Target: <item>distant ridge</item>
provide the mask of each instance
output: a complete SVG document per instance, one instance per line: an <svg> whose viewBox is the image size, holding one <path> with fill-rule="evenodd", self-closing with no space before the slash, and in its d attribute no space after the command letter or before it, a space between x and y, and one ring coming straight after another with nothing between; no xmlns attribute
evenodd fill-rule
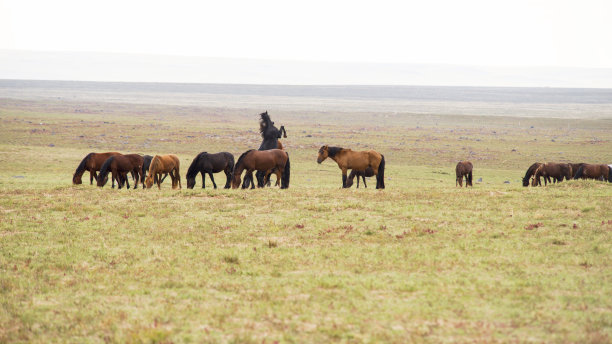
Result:
<svg viewBox="0 0 612 344"><path fill-rule="evenodd" d="M345 63L244 59L101 53L77 52L47 52L0 50L0 79L101 81L114 82L141 82L269 85L406 85L447 86L528 87L595 88L612 88L612 69L600 69L561 67L500 67L418 64Z"/></svg>
<svg viewBox="0 0 612 344"><path fill-rule="evenodd" d="M612 104L612 89L548 88L490 87L426 86L317 85L260 85L226 84L165 83L65 81L13 80L0 80L0 98L10 90L22 89L51 88L58 90L81 92L106 92L137 93L141 92L154 93L177 93L246 96L323 98L346 99L373 100L434 101L467 102L530 103L564 103L587 104Z"/></svg>

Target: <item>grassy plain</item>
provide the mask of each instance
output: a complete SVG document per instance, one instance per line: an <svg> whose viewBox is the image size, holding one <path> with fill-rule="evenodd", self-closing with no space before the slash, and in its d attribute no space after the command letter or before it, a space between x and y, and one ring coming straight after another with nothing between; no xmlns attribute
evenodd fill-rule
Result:
<svg viewBox="0 0 612 344"><path fill-rule="evenodd" d="M572 181L541 188L522 188L520 178L533 161L560 161L612 163L612 105L571 104L431 103L444 114L396 111L396 102L378 112L371 105L350 105L351 99L255 98L247 104L242 96L220 96L224 103L209 103L213 96L183 95L156 97L95 92L70 95L50 89L27 93L6 92L0 103L0 342L123 342L134 343L267 342L581 342L604 343L612 341L612 184L592 181ZM287 190L201 190L199 178L195 190L171 190L168 182L159 190L123 190L71 184L71 176L81 159L90 151L117 151L142 154L173 153L181 157L182 181L191 159L200 151L228 151L236 155L260 144L256 114L267 109L276 123L286 125L289 137L283 140L292 160L291 187ZM386 191L377 191L372 177L368 189L341 189L341 174L332 160L316 165L316 151L323 144L378 150L387 156ZM476 166L473 189L454 188L454 165L467 158ZM592 120L585 114L550 116L563 107L596 112ZM414 103L412 109L429 108L425 103ZM225 176L217 174L217 185L224 185ZM486 115L486 108L496 108L495 116ZM253 106L268 99L270 107Z"/></svg>

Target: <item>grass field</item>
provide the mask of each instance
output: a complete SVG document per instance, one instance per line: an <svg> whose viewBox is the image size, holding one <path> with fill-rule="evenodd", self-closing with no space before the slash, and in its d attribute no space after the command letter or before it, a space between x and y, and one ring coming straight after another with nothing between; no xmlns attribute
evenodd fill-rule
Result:
<svg viewBox="0 0 612 344"><path fill-rule="evenodd" d="M612 163L612 105L465 103L435 101L442 114L397 111L397 103L376 112L371 105L361 112L356 104L341 110L350 100L328 99L322 103L289 97L274 98L270 107L262 108L238 101L242 96L222 96L223 102L170 101L170 96L138 102L108 91L72 97L53 89L0 94L0 342L242 343L341 342L574 342L607 343L612 341L612 184L593 181L571 181L540 188L522 188L520 181L527 167L535 161ZM228 151L235 155L259 146L257 114L267 109L275 122L286 126L289 137L282 140L290 155L292 172L290 189L227 190L201 189L199 176L194 190L187 190L184 176L192 158L201 151ZM158 190L118 190L71 184L72 173L87 152L112 150L145 154L177 154L180 158L183 190L171 190L169 180ZM367 189L341 189L341 172L332 160L316 164L317 149L324 144L381 151L387 159L386 190L374 190L375 179L370 177ZM466 158L474 163L474 188L455 188L454 164ZM226 177L218 173L216 183L223 186ZM485 115L486 108L495 108L495 116ZM549 115L564 107L563 116ZM428 106L415 102L413 110Z"/></svg>

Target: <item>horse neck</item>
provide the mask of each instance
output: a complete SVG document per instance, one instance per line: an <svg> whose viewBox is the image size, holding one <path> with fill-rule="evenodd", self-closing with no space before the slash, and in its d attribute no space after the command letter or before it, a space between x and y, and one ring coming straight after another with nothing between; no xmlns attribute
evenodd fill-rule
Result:
<svg viewBox="0 0 612 344"><path fill-rule="evenodd" d="M196 176L200 170L199 168L203 159L203 154L199 154L194 160L189 167L187 171L186 177L188 178L192 178Z"/></svg>
<svg viewBox="0 0 612 344"><path fill-rule="evenodd" d="M151 162L149 168L148 176L152 178L160 167L161 162L159 158L154 157Z"/></svg>

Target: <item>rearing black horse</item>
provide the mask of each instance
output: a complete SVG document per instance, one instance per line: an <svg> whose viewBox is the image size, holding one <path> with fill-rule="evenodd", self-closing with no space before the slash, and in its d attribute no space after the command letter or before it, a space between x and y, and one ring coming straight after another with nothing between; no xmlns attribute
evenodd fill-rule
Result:
<svg viewBox="0 0 612 344"><path fill-rule="evenodd" d="M263 151L261 150L279 149L279 143L278 139L282 137L286 138L287 134L284 126L281 126L280 129L276 128L267 111L260 114L260 133L263 139L263 140L258 150ZM263 181L265 176L265 172L257 172L256 177L258 181L258 186L263 186ZM246 177L244 180L243 187L245 188L249 187L249 186L252 181L250 178Z"/></svg>

